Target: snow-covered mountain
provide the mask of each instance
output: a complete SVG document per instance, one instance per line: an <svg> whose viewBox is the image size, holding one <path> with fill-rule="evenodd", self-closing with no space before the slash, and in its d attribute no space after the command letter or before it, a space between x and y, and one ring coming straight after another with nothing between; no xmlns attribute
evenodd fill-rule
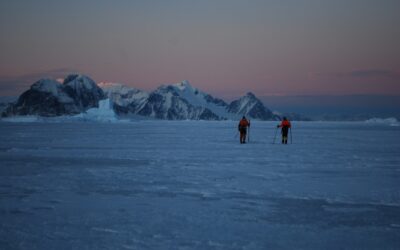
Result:
<svg viewBox="0 0 400 250"><path fill-rule="evenodd" d="M267 120L273 120L277 118L254 94L249 93L239 99L228 104L221 99L212 96L193 87L188 81L167 85L162 85L152 92L148 92L114 83L102 83L98 85L87 76L74 74L66 77L62 84L52 79L42 79L36 82L25 92L19 98L15 104L10 104L3 113L2 116L27 115L52 116L69 115L75 115L99 106L99 101L106 98L110 99L110 106L118 116L138 116L158 119L179 120L213 120L238 119L244 115L250 119Z"/></svg>
<svg viewBox="0 0 400 250"><path fill-rule="evenodd" d="M152 118L174 120L182 120L186 119L195 120L217 120L222 119L208 109L199 105L193 105L186 99L180 96L180 92L179 89L172 86L161 86L154 91L150 93L133 88L128 87L121 84L100 84L106 94L114 103L114 109L116 113L123 116L136 115Z"/></svg>
<svg viewBox="0 0 400 250"><path fill-rule="evenodd" d="M137 113L140 115L148 116L161 119L173 119L171 120L180 119L203 120L220 120L221 118L206 107L199 105L194 105L187 99L181 96L182 93L174 86L165 86L163 85L151 93L144 107Z"/></svg>
<svg viewBox="0 0 400 250"><path fill-rule="evenodd" d="M263 103L258 99L256 97L253 93L249 92L244 96L239 99L232 102L231 102L227 108L228 113L233 113L239 115L244 115L247 117L255 119L264 120L271 120L276 119L274 115L269 109L265 107Z"/></svg>
<svg viewBox="0 0 400 250"><path fill-rule="evenodd" d="M17 102L8 106L6 110L3 112L2 116L24 115L54 116L78 114L92 107L97 107L99 100L106 98L103 92L93 80L86 76L82 75L69 75L62 84L55 80L51 79L42 79L36 82L26 91L19 97Z"/></svg>
<svg viewBox="0 0 400 250"><path fill-rule="evenodd" d="M129 87L119 83L100 83L99 85L107 96L113 103L113 107L116 113L121 115L126 114L136 114L139 110L143 108L149 97L149 93L135 88Z"/></svg>
<svg viewBox="0 0 400 250"><path fill-rule="evenodd" d="M214 97L191 86L188 81L184 81L173 85L170 85L175 89L179 96L185 99L190 103L195 106L205 107L217 115L224 119L238 119L243 115L249 118L261 120L271 120L275 118L275 117L269 109L265 107L261 101L254 96L256 95L249 93L238 100L234 101L228 105L225 101Z"/></svg>
<svg viewBox="0 0 400 250"><path fill-rule="evenodd" d="M229 104L222 100L214 97L193 87L187 80L182 82L169 85L162 85L154 91L149 93L136 89L127 87L120 84L102 84L103 89L108 96L114 103L114 109L119 114L132 114L161 119L168 119L172 120L179 119L196 119L207 120L238 119L244 115L252 119L267 120L274 119L276 116L257 99L254 95L250 93L236 101Z"/></svg>

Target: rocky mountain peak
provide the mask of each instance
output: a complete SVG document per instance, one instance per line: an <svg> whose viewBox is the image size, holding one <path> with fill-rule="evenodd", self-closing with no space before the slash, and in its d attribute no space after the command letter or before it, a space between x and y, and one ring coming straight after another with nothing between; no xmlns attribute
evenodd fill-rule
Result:
<svg viewBox="0 0 400 250"><path fill-rule="evenodd" d="M245 96L246 97L253 99L257 99L255 95L251 92L247 92Z"/></svg>
<svg viewBox="0 0 400 250"><path fill-rule="evenodd" d="M274 118L274 116L270 110L264 106L264 105L253 93L249 92L247 94L239 99L232 102L231 102L227 108L227 110L231 113L237 114L237 115L241 116L243 115L250 118L264 120L269 120Z"/></svg>
<svg viewBox="0 0 400 250"><path fill-rule="evenodd" d="M55 96L57 96L61 87L61 84L55 80L51 79L41 79L32 84L30 88L32 90L46 92L53 94Z"/></svg>
<svg viewBox="0 0 400 250"><path fill-rule="evenodd" d="M93 80L87 76L79 74L70 74L72 75L68 75L64 80L63 85L69 86L76 90L79 89L85 88L86 89L94 89L98 88L98 87L94 80Z"/></svg>

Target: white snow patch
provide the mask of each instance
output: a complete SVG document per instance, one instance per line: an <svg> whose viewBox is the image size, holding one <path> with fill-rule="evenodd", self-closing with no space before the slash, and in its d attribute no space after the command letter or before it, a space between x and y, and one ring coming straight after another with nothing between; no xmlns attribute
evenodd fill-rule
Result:
<svg viewBox="0 0 400 250"><path fill-rule="evenodd" d="M400 125L398 120L396 118L392 117L388 118L384 118L386 119L378 118L372 118L365 121L366 123L373 124L386 124L392 126L398 126Z"/></svg>

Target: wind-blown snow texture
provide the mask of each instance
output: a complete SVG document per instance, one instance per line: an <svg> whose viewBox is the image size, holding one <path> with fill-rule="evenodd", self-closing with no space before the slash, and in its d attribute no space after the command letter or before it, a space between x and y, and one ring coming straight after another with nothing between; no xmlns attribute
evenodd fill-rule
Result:
<svg viewBox="0 0 400 250"><path fill-rule="evenodd" d="M293 123L293 145L272 144L276 122L252 122L250 143L241 145L235 135L237 122L151 121L141 121L128 123L91 123L85 122L41 123L22 123L0 122L0 249L398 249L400 243L400 127L382 124L360 123Z"/></svg>

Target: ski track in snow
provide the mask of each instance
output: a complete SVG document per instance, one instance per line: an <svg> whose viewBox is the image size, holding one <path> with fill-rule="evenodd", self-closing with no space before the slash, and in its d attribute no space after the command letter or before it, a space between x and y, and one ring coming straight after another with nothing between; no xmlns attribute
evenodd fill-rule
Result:
<svg viewBox="0 0 400 250"><path fill-rule="evenodd" d="M126 123L63 122L57 123L33 122L20 123L0 122L0 249L398 249L400 242L400 128L383 124L332 122L293 122L293 144L281 145L277 134L276 144L272 144L277 122L251 122L250 143L241 145L236 135L237 122L167 121L139 121Z"/></svg>

